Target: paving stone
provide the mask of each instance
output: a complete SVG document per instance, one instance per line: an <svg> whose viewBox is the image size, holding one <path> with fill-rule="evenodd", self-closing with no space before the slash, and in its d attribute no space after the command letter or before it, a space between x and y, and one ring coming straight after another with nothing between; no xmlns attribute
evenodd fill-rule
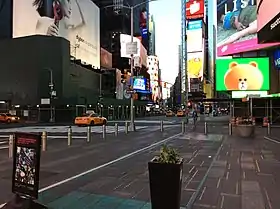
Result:
<svg viewBox="0 0 280 209"><path fill-rule="evenodd" d="M255 169L255 164L254 163L246 162L241 162L241 165L242 169L250 169L248 170L252 169Z"/></svg>
<svg viewBox="0 0 280 209"><path fill-rule="evenodd" d="M259 193L261 192L259 183L256 181L242 181L241 184L241 189L242 195L248 193Z"/></svg>
<svg viewBox="0 0 280 209"><path fill-rule="evenodd" d="M220 168L212 167L210 171L209 172L208 177L213 178L220 178L224 176L225 172L225 168Z"/></svg>

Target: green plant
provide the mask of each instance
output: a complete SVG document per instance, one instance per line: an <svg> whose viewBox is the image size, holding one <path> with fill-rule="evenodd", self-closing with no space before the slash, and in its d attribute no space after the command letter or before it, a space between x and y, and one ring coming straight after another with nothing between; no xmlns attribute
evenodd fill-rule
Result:
<svg viewBox="0 0 280 209"><path fill-rule="evenodd" d="M167 146L168 145L163 145L160 151L160 154L158 158L157 157L157 162L162 163L166 163L175 164L179 162L180 160L179 155L175 149Z"/></svg>

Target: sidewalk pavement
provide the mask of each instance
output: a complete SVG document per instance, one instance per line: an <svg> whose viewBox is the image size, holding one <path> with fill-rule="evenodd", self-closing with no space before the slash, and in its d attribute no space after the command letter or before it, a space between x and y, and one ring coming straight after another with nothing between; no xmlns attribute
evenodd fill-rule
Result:
<svg viewBox="0 0 280 209"><path fill-rule="evenodd" d="M223 144L220 155L219 155L214 163L204 184L203 187L195 201L193 209L219 208L224 209L276 209L280 207L279 189L280 183L280 164L279 145L264 139L262 135L258 135L253 139L244 139L233 137L227 137Z"/></svg>

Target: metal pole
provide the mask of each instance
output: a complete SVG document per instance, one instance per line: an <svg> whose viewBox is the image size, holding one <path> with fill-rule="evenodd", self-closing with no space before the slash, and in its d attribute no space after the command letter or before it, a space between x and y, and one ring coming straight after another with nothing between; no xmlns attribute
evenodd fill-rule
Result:
<svg viewBox="0 0 280 209"><path fill-rule="evenodd" d="M73 127L69 126L68 131L68 138L67 145L70 146L72 145L72 128Z"/></svg>
<svg viewBox="0 0 280 209"><path fill-rule="evenodd" d="M102 72L100 73L99 82L99 95L101 98L102 94Z"/></svg>
<svg viewBox="0 0 280 209"><path fill-rule="evenodd" d="M14 135L9 135L9 144L8 157L11 158L13 157L13 153L14 139Z"/></svg>
<svg viewBox="0 0 280 209"><path fill-rule="evenodd" d="M125 125L125 133L128 134L128 122L126 120Z"/></svg>
<svg viewBox="0 0 280 209"><path fill-rule="evenodd" d="M160 121L160 131L163 132L163 121Z"/></svg>
<svg viewBox="0 0 280 209"><path fill-rule="evenodd" d="M106 125L103 125L102 128L102 138L105 139L106 137Z"/></svg>
<svg viewBox="0 0 280 209"><path fill-rule="evenodd" d="M115 123L115 136L118 136L118 125L119 124Z"/></svg>
<svg viewBox="0 0 280 209"><path fill-rule="evenodd" d="M253 98L250 98L250 116L253 117Z"/></svg>
<svg viewBox="0 0 280 209"><path fill-rule="evenodd" d="M233 124L229 123L229 135L232 135L232 125Z"/></svg>
<svg viewBox="0 0 280 209"><path fill-rule="evenodd" d="M134 103L133 97L131 94L130 110L131 124L130 122L131 131L134 131L134 107L133 109ZM131 43L133 43L134 33L134 27L133 29L134 23L133 25L134 21L134 7L130 7L131 17ZM133 73L133 64L134 66L133 59L133 54L131 54L131 63L130 61L131 67L131 78L133 82L134 71Z"/></svg>
<svg viewBox="0 0 280 209"><path fill-rule="evenodd" d="M204 125L204 133L206 136L208 131L207 128L207 122L205 122Z"/></svg>
<svg viewBox="0 0 280 209"><path fill-rule="evenodd" d="M185 131L185 124L183 120L182 123L182 128L181 126L182 130L182 133L186 132Z"/></svg>
<svg viewBox="0 0 280 209"><path fill-rule="evenodd" d="M267 129L267 135L270 136L271 134L271 129L270 122L268 122Z"/></svg>
<svg viewBox="0 0 280 209"><path fill-rule="evenodd" d="M273 119L273 106L272 99L270 99L270 112L269 123L273 124L272 123Z"/></svg>
<svg viewBox="0 0 280 209"><path fill-rule="evenodd" d="M53 103L52 105L53 101L52 102L53 95L53 91L54 87L53 80L53 73L52 69L48 69L50 73L50 82L49 86L50 88L50 122L54 122L53 109Z"/></svg>
<svg viewBox="0 0 280 209"><path fill-rule="evenodd" d="M87 142L89 143L91 140L91 126L88 126L87 129Z"/></svg>
<svg viewBox="0 0 280 209"><path fill-rule="evenodd" d="M44 131L43 130L41 138L42 140L42 151L46 151L47 149L47 133L48 132Z"/></svg>

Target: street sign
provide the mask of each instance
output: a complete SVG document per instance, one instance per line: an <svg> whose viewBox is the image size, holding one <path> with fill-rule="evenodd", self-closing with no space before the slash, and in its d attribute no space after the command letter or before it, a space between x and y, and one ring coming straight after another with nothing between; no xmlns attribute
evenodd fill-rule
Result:
<svg viewBox="0 0 280 209"><path fill-rule="evenodd" d="M129 42L127 43L126 44L126 53L127 55L131 55L132 53L132 55L137 54L137 42Z"/></svg>
<svg viewBox="0 0 280 209"><path fill-rule="evenodd" d="M262 96L259 94L247 94L247 97L250 98L260 98Z"/></svg>

